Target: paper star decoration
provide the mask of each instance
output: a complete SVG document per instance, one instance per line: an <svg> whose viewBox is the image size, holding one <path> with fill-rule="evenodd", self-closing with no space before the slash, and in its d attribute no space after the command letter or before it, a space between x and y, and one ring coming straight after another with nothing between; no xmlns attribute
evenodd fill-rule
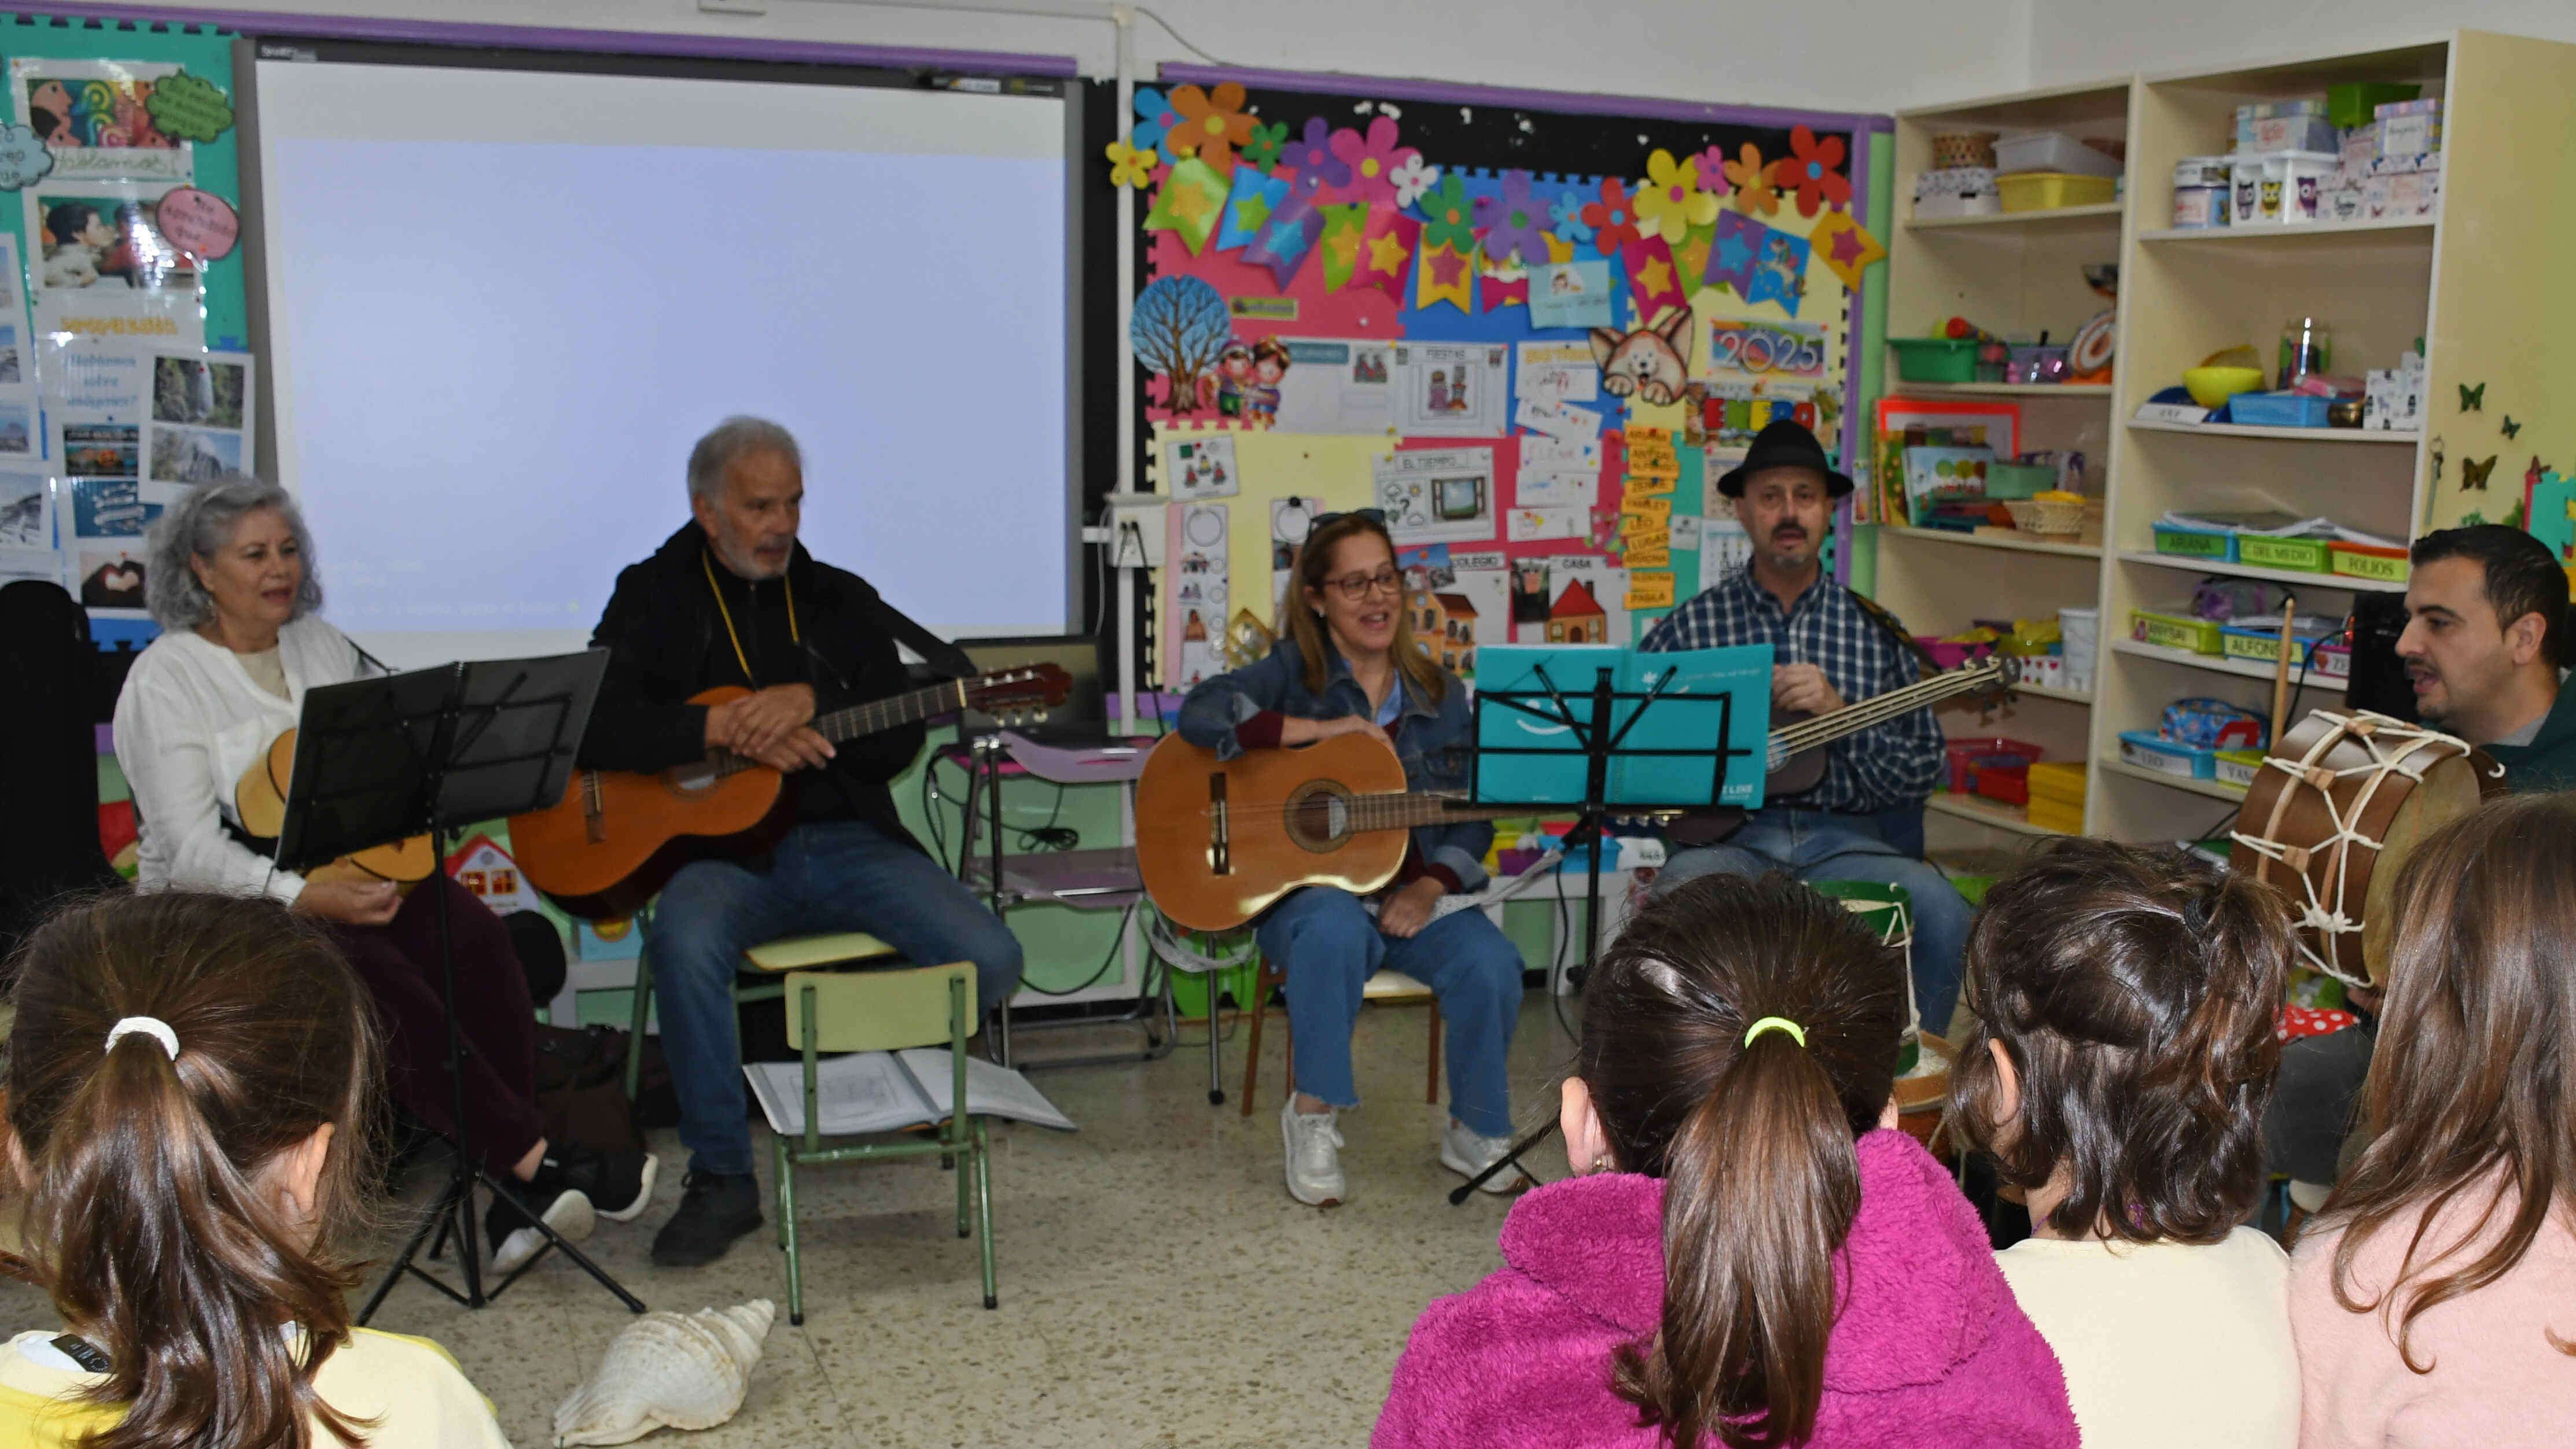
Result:
<svg viewBox="0 0 2576 1449"><path fill-rule="evenodd" d="M1228 181L1205 162L1193 157L1176 163L1143 224L1144 228L1175 231L1194 256L1203 251L1216 228L1217 219L1225 205L1229 192Z"/></svg>
<svg viewBox="0 0 2576 1449"><path fill-rule="evenodd" d="M1426 310L1437 303L1448 302L1463 312L1473 312L1473 303L1471 255L1448 246L1435 247L1425 244L1416 278L1416 308Z"/></svg>
<svg viewBox="0 0 2576 1449"><path fill-rule="evenodd" d="M1327 294L1338 292L1350 283L1359 263L1371 208L1367 203L1330 205L1322 208L1325 219L1319 254Z"/></svg>
<svg viewBox="0 0 2576 1449"><path fill-rule="evenodd" d="M1370 241L1372 270L1392 275L1400 273L1408 250L1399 239L1390 234L1381 234Z"/></svg>
<svg viewBox="0 0 2576 1449"><path fill-rule="evenodd" d="M1401 306L1408 296L1406 288L1412 272L1415 248L1423 228L1421 222L1383 208L1371 208L1360 243L1361 268L1353 279L1354 285L1379 289Z"/></svg>
<svg viewBox="0 0 2576 1449"><path fill-rule="evenodd" d="M1670 246L1659 234L1628 242L1619 253L1628 278L1637 319L1650 319L1675 306L1687 306L1687 299L1678 283L1677 274Z"/></svg>
<svg viewBox="0 0 2576 1449"><path fill-rule="evenodd" d="M1286 182L1266 175L1251 166L1237 166L1232 175L1229 194L1215 243L1220 251L1241 247L1255 240L1270 222L1274 213L1286 198L1288 189Z"/></svg>

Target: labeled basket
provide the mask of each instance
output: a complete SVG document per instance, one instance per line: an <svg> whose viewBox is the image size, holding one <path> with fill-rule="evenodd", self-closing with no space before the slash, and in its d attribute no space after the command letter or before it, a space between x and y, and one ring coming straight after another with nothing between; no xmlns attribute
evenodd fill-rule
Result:
<svg viewBox="0 0 2576 1449"><path fill-rule="evenodd" d="M2086 516L2086 500L2079 496L2056 498L2042 496L2028 499L2015 499L2004 502L2017 528L2036 535L2075 537L2083 532Z"/></svg>
<svg viewBox="0 0 2576 1449"><path fill-rule="evenodd" d="M2238 560L2246 564L2299 572L2326 573L2331 567L2330 541L2321 538L2279 537L2247 534L2239 536Z"/></svg>

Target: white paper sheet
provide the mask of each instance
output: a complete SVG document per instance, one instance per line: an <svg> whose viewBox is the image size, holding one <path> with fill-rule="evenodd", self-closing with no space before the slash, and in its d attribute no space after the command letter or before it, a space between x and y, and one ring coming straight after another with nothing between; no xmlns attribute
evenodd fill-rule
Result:
<svg viewBox="0 0 2576 1449"><path fill-rule="evenodd" d="M1019 1072L970 1056L968 1060L967 1088L970 1113L1004 1117L1067 1131L1075 1130L1075 1124ZM953 1068L949 1053L945 1049L914 1048L896 1054L940 1117L949 1114L953 1087Z"/></svg>
<svg viewBox="0 0 2576 1449"><path fill-rule="evenodd" d="M1236 496L1241 488L1234 439L1231 433L1209 433L1165 438L1163 484L1168 495L1181 500L1200 500Z"/></svg>
<svg viewBox="0 0 2576 1449"><path fill-rule="evenodd" d="M1344 435L1377 435L1393 431L1393 388L1390 358L1391 344L1357 340L1284 337L1277 339L1286 347L1290 364L1275 384L1280 394L1273 432Z"/></svg>
<svg viewBox="0 0 2576 1449"><path fill-rule="evenodd" d="M1589 516L1587 508L1568 507L1522 508L1517 506L1506 515L1506 537L1511 543L1584 538L1587 529Z"/></svg>
<svg viewBox="0 0 2576 1449"><path fill-rule="evenodd" d="M817 1062L816 1081L821 1133L830 1137L897 1130L940 1122L950 1114L953 1066L946 1048L915 1048L898 1053L866 1052L823 1058ZM1019 1073L970 1056L968 1067L968 1110L972 1115L1002 1117L1069 1131L1076 1125ZM802 1064L794 1061L745 1064L743 1069L752 1093L774 1133L800 1136L805 1129Z"/></svg>
<svg viewBox="0 0 2576 1449"><path fill-rule="evenodd" d="M1406 342L1393 345L1393 356L1396 387L1395 426L1403 435L1429 437L1497 437L1508 433L1509 345L1500 344L1443 344Z"/></svg>
<svg viewBox="0 0 2576 1449"><path fill-rule="evenodd" d="M1398 544L1490 541L1495 537L1496 493L1493 451L1492 447L1398 451L1373 463L1375 505L1385 512L1390 534Z"/></svg>
<svg viewBox="0 0 2576 1449"><path fill-rule="evenodd" d="M1571 441L1598 438L1602 426L1602 414L1564 403L1534 398L1522 398L1515 411L1514 420L1519 426Z"/></svg>

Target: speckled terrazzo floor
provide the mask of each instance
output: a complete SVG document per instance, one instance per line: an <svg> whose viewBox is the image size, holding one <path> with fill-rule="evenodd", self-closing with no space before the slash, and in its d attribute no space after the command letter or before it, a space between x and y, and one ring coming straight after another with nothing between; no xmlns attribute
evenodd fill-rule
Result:
<svg viewBox="0 0 2576 1449"><path fill-rule="evenodd" d="M1082 1128L1069 1136L1017 1124L996 1127L994 1181L1001 1307L982 1310L974 1245L953 1235L953 1181L931 1161L800 1173L808 1313L802 1329L786 1322L783 1262L769 1233L753 1234L705 1270L658 1270L649 1263L650 1236L679 1198L681 1154L670 1134L655 1134L666 1171L653 1208L634 1224L602 1223L590 1251L651 1307L687 1310L769 1296L780 1309L742 1413L720 1429L647 1441L698 1446L1014 1446L1018 1449L1363 1445L1410 1324L1429 1298L1463 1289L1497 1265L1494 1240L1508 1200L1484 1195L1452 1209L1445 1193L1459 1181L1435 1160L1444 1109L1423 1102L1424 1016L1418 1008L1370 1008L1354 1044L1365 1107L1342 1118L1351 1202L1322 1213L1284 1195L1278 1123L1281 1017L1268 1022L1260 1099L1251 1118L1239 1116L1240 1036L1228 1045L1228 1103L1209 1106L1201 1031L1187 1027L1182 1050L1162 1062L1038 1073L1038 1083ZM550 1444L553 1409L629 1317L568 1263L547 1262L487 1311L469 1315L421 1284L398 1287L374 1326L432 1337L453 1351L519 1446ZM1531 993L1511 1055L1515 1110L1530 1125L1555 1112L1552 1085L1572 1049L1542 996ZM1022 1038L1023 1055L1072 1054L1136 1039L1089 1029ZM0 1291L0 1320L10 1332L53 1322L31 1289ZM1533 1155L1543 1179L1564 1175L1563 1151L1552 1141Z"/></svg>

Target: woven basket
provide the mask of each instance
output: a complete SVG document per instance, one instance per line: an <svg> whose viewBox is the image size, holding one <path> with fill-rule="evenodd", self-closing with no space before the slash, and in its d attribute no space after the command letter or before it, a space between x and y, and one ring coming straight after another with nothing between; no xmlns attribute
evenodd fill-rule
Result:
<svg viewBox="0 0 2576 1449"><path fill-rule="evenodd" d="M2008 509L2017 528L2036 535L2073 536L2082 534L2086 515L2085 500L2028 499L2006 501L2004 506Z"/></svg>
<svg viewBox="0 0 2576 1449"><path fill-rule="evenodd" d="M1997 163L1994 145L1998 134L1993 132L1969 132L1934 135L1932 142L1935 169L1993 169Z"/></svg>

